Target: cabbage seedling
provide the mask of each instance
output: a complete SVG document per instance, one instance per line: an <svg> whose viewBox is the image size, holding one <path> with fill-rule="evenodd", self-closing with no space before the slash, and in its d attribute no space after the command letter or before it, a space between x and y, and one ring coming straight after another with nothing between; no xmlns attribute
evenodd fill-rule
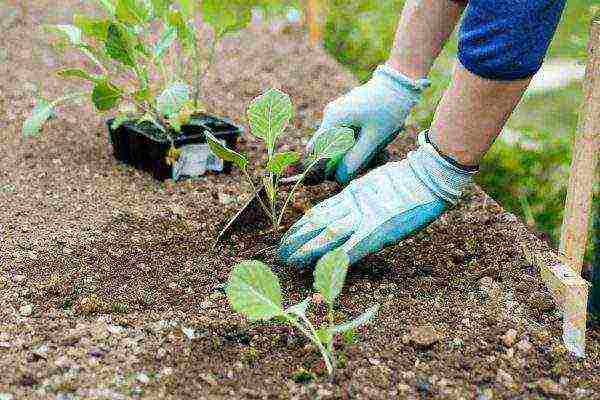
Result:
<svg viewBox="0 0 600 400"><path fill-rule="evenodd" d="M279 195L278 190L280 181L288 167L299 162L301 158L300 154L292 151L284 152L277 152L278 139L283 135L293 115L293 107L290 97L278 89L270 89L252 101L247 112L252 135L264 142L267 154L267 161L260 176L260 181L264 186L266 193L266 199L258 197L259 202L263 210L269 218L274 229L278 228L282 221L286 208L300 185L309 172L322 160L337 160L354 145L354 133L352 129L343 127L332 128L319 136L310 153L304 162L304 171L283 202L282 206L278 208ZM214 153L221 158L238 166L255 193L257 193L257 185L248 172L249 161L246 156L231 150L222 145L215 137L207 133L207 142Z"/></svg>
<svg viewBox="0 0 600 400"><path fill-rule="evenodd" d="M60 69L57 73L61 78L78 80L82 89L50 101L40 97L31 115L25 122L22 129L22 136L37 136L44 123L55 115L56 107L75 100L87 97L99 112L114 110L117 114L111 129L115 129L127 121L149 121L169 138L180 133L182 126L188 123L193 115L204 110L200 100L202 82L215 57L216 45L225 34L241 29L251 21L252 3L236 0L225 6L218 0L100 0L96 0L104 12L91 15L74 14L72 24L48 25L45 29L59 40L52 44L59 50L72 49L81 53L89 63L86 68L71 67ZM200 12L205 23L211 27L214 33L209 41L201 40L196 22ZM154 27L160 31L153 32Z"/></svg>
<svg viewBox="0 0 600 400"><path fill-rule="evenodd" d="M327 304L327 318L318 328L308 319L306 314L312 299L309 297L297 304L287 308L283 308L281 287L278 279L268 266L258 261L244 261L235 266L229 278L226 288L226 293L232 308L252 321L265 320L274 320L294 326L318 348L324 361L330 376L335 374L336 362L333 343L335 336L354 329L370 321L377 313L379 305L373 306L357 318L342 324L335 324L333 314L333 307L334 303L341 293L349 266L349 260L342 248L326 254L318 263L314 272L314 289L321 294Z"/></svg>

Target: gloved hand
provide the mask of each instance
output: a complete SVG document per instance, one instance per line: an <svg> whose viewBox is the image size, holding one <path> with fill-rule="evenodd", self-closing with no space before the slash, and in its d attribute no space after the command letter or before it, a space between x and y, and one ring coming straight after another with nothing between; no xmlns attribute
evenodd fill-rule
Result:
<svg viewBox="0 0 600 400"><path fill-rule="evenodd" d="M279 250L279 256L286 263L301 266L310 266L329 251L341 247L346 251L352 263L391 244L395 243L423 228L436 219L452 205L456 203L465 189L471 182L475 171L466 171L444 159L428 141L424 132L419 137L419 148L409 153L406 159L384 165L353 181L341 192L314 207L285 234Z"/></svg>
<svg viewBox="0 0 600 400"><path fill-rule="evenodd" d="M332 127L341 126L355 128L359 130L357 141L341 160L334 162L336 180L342 184L346 184L363 171L375 155L385 148L400 132L404 126L405 120L412 108L420 99L422 91L430 84L426 78L414 81L390 67L384 65L378 67L374 73L372 79L365 84L354 89L347 94L328 104L325 109L322 124L308 144L306 151L310 152L316 137Z"/></svg>

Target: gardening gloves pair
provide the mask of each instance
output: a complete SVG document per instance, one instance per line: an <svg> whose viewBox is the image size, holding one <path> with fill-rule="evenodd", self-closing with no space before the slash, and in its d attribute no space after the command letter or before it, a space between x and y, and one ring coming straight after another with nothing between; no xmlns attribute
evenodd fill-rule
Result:
<svg viewBox="0 0 600 400"><path fill-rule="evenodd" d="M311 266L327 252L342 247L348 255L351 263L355 263L367 255L376 252L389 245L397 242L416 232L435 220L452 205L456 204L460 196L471 183L476 171L461 168L440 154L429 141L427 133L423 132L418 137L419 148L408 154L407 158L401 161L388 163L351 182L342 192L322 202L313 208L286 233L279 250L280 258L287 263L298 266ZM346 173L349 169L342 167L341 172ZM353 168L356 163L349 163ZM366 153L353 153L362 155Z"/></svg>
<svg viewBox="0 0 600 400"><path fill-rule="evenodd" d="M335 165L335 171L330 171L341 185L345 185L372 165L371 161L383 151L388 144L394 140L404 127L405 120L414 106L420 100L423 90L430 84L427 79L413 80L390 67L383 65L377 68L372 77L367 83L354 89L347 94L328 104L325 110L321 125L307 145L307 151L309 155L317 138L331 128L343 126L354 128L357 133L357 139L355 144Z"/></svg>

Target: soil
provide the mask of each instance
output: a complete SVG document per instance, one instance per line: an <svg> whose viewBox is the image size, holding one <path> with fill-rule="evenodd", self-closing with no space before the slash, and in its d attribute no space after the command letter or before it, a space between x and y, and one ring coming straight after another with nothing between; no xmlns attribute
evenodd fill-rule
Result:
<svg viewBox="0 0 600 400"><path fill-rule="evenodd" d="M600 398L600 334L590 330L586 359L572 358L561 343L561 318L535 269L525 261L522 249L549 254L550 248L476 186L454 210L419 234L366 260L350 272L336 317L356 316L374 303L382 304L376 321L360 330L358 344L340 342L338 353L343 363L333 384L324 375L317 351L291 330L271 323L251 323L232 312L223 294L223 286L234 263L251 257L270 263L280 278L289 305L311 294L312 273L279 264L274 257L278 236L249 229L217 247L212 246L219 229L248 196L240 189L238 172L175 184L154 182L151 176L118 164L111 158L103 116L97 116L88 104L59 110L61 117L50 122L41 138L21 140L19 127L32 106L35 83L40 81L48 98L63 93L66 85L52 75L60 60L43 44L38 27L41 23L66 22L68 15L82 7L76 0L3 1L3 33L0 46L6 59L0 64L0 154L0 234L0 399L126 399L337 398L350 399L425 398L469 399ZM247 126L242 118L247 102L270 86L278 87L290 94L298 111L283 148L302 149L326 103L357 83L322 50L309 48L302 32L295 26L255 24L241 34L225 40L206 86L213 112ZM303 190L286 220L287 225L298 218L304 209L339 190L331 183ZM394 158L399 158L414 146L414 129L391 145ZM247 135L240 144L243 151L255 156L260 144ZM299 383L302 368L316 375L307 382Z"/></svg>

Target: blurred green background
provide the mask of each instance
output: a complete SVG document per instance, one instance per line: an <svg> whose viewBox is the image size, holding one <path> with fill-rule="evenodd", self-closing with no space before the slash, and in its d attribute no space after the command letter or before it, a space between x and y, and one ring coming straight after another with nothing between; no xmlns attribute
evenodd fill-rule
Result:
<svg viewBox="0 0 600 400"><path fill-rule="evenodd" d="M486 191L509 211L519 215L556 245L559 239L571 156L571 147L575 134L582 97L581 80L586 60L590 21L600 9L598 0L569 0L546 60L546 66L509 121L504 133L484 160L478 182ZM395 28L404 3L404 0L326 0L324 45L328 52L349 69L362 81L366 80L378 64L386 60L393 42ZM430 76L433 83L422 103L411 117L411 123L421 128L429 127L435 107L449 82L457 48L455 34L438 60ZM300 5L293 1L271 1L267 8L281 12ZM595 201L600 201L597 195Z"/></svg>

